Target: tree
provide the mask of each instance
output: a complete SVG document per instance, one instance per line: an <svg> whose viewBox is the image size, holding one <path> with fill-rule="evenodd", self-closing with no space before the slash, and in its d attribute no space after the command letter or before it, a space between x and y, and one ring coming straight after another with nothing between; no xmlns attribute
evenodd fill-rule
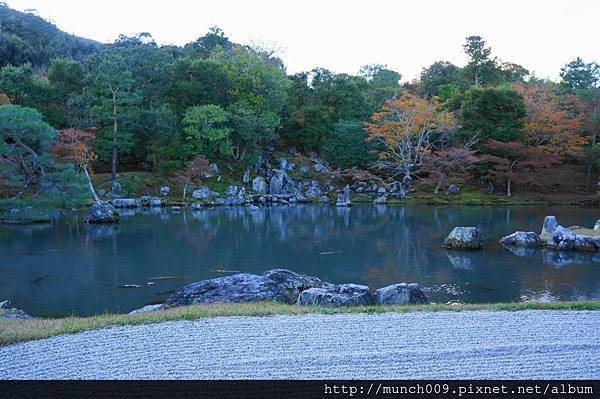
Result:
<svg viewBox="0 0 600 399"><path fill-rule="evenodd" d="M86 131L75 129L64 129L59 132L57 141L52 148L52 151L56 160L61 163L68 163L73 164L78 172L82 172L85 176L92 196L97 203L101 202L93 186L90 174L91 172L91 163L97 158L90 144L95 138L93 130Z"/></svg>
<svg viewBox="0 0 600 399"><path fill-rule="evenodd" d="M363 122L355 121L339 121L336 125L334 130L326 139L324 143L323 150L325 158L330 164L342 169L346 169L354 167L363 167L374 158L370 152L373 148L372 143L367 143L366 140L368 136Z"/></svg>
<svg viewBox="0 0 600 399"><path fill-rule="evenodd" d="M56 135L55 130L44 121L41 114L35 109L12 105L1 105L0 110L0 162L3 166L4 172L10 174L21 188L20 195L32 185L39 183L45 175L45 168L48 162L41 154L47 144L53 140Z"/></svg>
<svg viewBox="0 0 600 399"><path fill-rule="evenodd" d="M433 193L437 195L445 183L455 184L464 183L470 176L481 160L476 154L476 151L471 148L475 143L475 139L462 146L454 147L446 147L433 151L425 157L424 164L424 170L430 173L431 177L435 177L436 185Z"/></svg>
<svg viewBox="0 0 600 399"><path fill-rule="evenodd" d="M132 132L119 130L119 122L123 120L124 111L136 101L134 93L134 80L130 60L125 52L113 48L109 48L96 54L88 59L86 64L88 80L100 102L98 107L100 114L100 119L104 120L107 116L111 121L112 128L106 125L104 131L106 135L105 145L111 145L111 181L115 187L117 180L118 151L132 146Z"/></svg>
<svg viewBox="0 0 600 399"><path fill-rule="evenodd" d="M381 107L386 100L397 97L401 92L400 82L402 75L395 71L388 69L386 65L372 64L374 65L366 65L362 67L360 72L367 80L369 84L369 96L375 108Z"/></svg>
<svg viewBox="0 0 600 399"><path fill-rule="evenodd" d="M194 159L188 166L188 167L181 172L176 173L176 179L184 185L183 190L183 198L185 201L187 194L188 186L196 181L200 181L201 185L201 179L209 175L210 171L210 162L207 158L202 155L197 155Z"/></svg>
<svg viewBox="0 0 600 399"><path fill-rule="evenodd" d="M453 116L449 113L440 109L440 105L435 99L431 100L421 99L410 93L405 93L400 98L386 102L382 110L372 116L372 122L366 126L369 133L369 140L378 142L383 147L379 153L382 167L392 171L392 178L402 174L405 195L409 190L412 178L421 167L425 156L431 149L431 136L436 133L447 131L454 128L455 124Z"/></svg>
<svg viewBox="0 0 600 399"><path fill-rule="evenodd" d="M522 130L526 113L525 105L523 97L518 91L512 88L495 87L493 88L471 88L465 93L460 113L460 119L462 127L462 137L471 137L476 134L484 143L491 139L506 142L522 139Z"/></svg>
<svg viewBox="0 0 600 399"><path fill-rule="evenodd" d="M584 145L589 141L582 134L582 104L576 96L566 93L559 95L554 85L548 82L529 84L518 84L514 86L523 96L527 113L523 130L526 142L550 154L555 158L562 160L566 158L577 159L582 157Z"/></svg>
<svg viewBox="0 0 600 399"><path fill-rule="evenodd" d="M590 89L596 87L600 79L600 65L594 62L586 63L580 58L578 57L564 66L561 70L560 76L562 80L561 83L562 86L570 89Z"/></svg>
<svg viewBox="0 0 600 399"><path fill-rule="evenodd" d="M183 119L184 130L186 134L186 140L187 154L194 156L201 154L206 155L216 152L222 155L227 156L232 155L231 134L232 130L229 126L229 115L224 109L217 105L207 105L192 107L187 111Z"/></svg>
<svg viewBox="0 0 600 399"><path fill-rule="evenodd" d="M487 47L484 39L480 36L468 36L463 48L469 59L465 71L473 83L475 87L479 88L483 84L491 85L496 82L497 63L495 59L491 59L491 48Z"/></svg>
<svg viewBox="0 0 600 399"><path fill-rule="evenodd" d="M447 61L437 61L427 68L424 68L421 73L418 93L422 96L429 98L440 95L440 91L441 87L452 85L458 92L469 87L469 82L465 80L460 68Z"/></svg>
<svg viewBox="0 0 600 399"><path fill-rule="evenodd" d="M496 180L504 181L505 183L507 197L512 197L512 187L514 183L536 185L535 175L535 171L541 168L545 168L557 163L557 160L540 149L535 147L531 147L515 141L507 143L491 139L487 142L487 146L491 154L486 156L485 159L491 166L486 177Z"/></svg>

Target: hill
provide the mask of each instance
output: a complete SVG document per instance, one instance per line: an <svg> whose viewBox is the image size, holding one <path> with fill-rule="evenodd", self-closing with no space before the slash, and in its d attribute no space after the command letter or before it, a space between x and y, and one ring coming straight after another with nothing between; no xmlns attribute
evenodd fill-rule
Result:
<svg viewBox="0 0 600 399"><path fill-rule="evenodd" d="M25 63L30 63L37 69L45 69L52 58L63 58L77 60L81 60L91 53L99 49L102 45L101 43L69 34L60 30L56 26L31 12L20 12L11 8L4 3L0 3L0 67L7 65L21 65Z"/></svg>

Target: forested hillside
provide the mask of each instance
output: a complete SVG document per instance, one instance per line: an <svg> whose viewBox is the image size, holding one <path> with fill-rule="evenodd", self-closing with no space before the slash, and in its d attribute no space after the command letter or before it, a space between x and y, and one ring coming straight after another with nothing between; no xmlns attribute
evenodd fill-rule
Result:
<svg viewBox="0 0 600 399"><path fill-rule="evenodd" d="M100 43L68 34L62 31L51 23L38 16L34 12L24 13L11 9L4 3L0 3L0 66L30 63L35 69L45 69L53 58L63 58L81 61L87 56L101 47Z"/></svg>
<svg viewBox="0 0 600 399"><path fill-rule="evenodd" d="M202 166L212 162L229 165L240 181L245 170L258 170L277 153L294 153L323 165L330 171L357 180L377 179L387 184L402 183L404 196L416 188L441 194L453 183L491 194L511 196L516 192L557 192L568 190L582 194L595 190L598 161L597 133L600 128L599 66L592 60L566 60L559 82L539 79L523 66L496 58L482 37L470 36L462 43L469 62L461 67L442 60L422 69L421 79L400 85L401 75L383 65L365 65L357 75L340 74L321 68L289 75L282 60L273 52L232 43L218 27L183 47L157 45L147 32L133 37L122 36L109 46L65 34L40 18L0 6L0 112L0 190L5 198L40 198L51 193L70 200L87 195L85 174L109 170L114 183L124 171L147 171L162 179L186 176L189 183L203 176Z"/></svg>

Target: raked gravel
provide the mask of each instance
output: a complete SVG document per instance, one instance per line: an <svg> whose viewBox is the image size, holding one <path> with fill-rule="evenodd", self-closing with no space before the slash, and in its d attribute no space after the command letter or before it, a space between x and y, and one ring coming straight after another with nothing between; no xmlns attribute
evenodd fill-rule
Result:
<svg viewBox="0 0 600 399"><path fill-rule="evenodd" d="M596 379L600 378L600 312L574 311L537 311L503 312L470 311L466 312L361 314L214 318L195 321L178 321L152 325L119 327L54 337L49 339L0 347L0 379Z"/></svg>

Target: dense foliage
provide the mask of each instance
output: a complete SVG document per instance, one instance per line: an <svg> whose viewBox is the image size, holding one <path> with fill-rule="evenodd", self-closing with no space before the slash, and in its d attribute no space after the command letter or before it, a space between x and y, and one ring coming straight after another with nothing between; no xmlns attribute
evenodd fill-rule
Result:
<svg viewBox="0 0 600 399"><path fill-rule="evenodd" d="M469 61L463 68L442 60L424 68L419 81L400 84L401 75L383 65L366 65L357 75L339 74L320 68L288 76L283 61L270 51L232 43L218 27L184 47L158 46L147 32L133 37L120 36L114 43L106 45L68 35L32 13L19 13L0 3L0 182L10 195L44 191L69 192L63 176L78 175L84 193L91 169L110 171L115 182L120 171L145 169L170 174L187 183L200 178L210 162L223 161L239 166L238 170L250 169L263 155L290 148L318 157L336 169L366 169L389 182L401 180L407 190L414 178L435 181L435 193L449 183L472 181L511 194L515 184L545 190L536 180L549 166L564 162L587 169L587 179L580 184L590 189L592 176L597 167L597 133L600 128L600 69L597 63L574 59L561 70L561 82L541 81L520 65L496 59L482 37L468 36L463 47Z"/></svg>

